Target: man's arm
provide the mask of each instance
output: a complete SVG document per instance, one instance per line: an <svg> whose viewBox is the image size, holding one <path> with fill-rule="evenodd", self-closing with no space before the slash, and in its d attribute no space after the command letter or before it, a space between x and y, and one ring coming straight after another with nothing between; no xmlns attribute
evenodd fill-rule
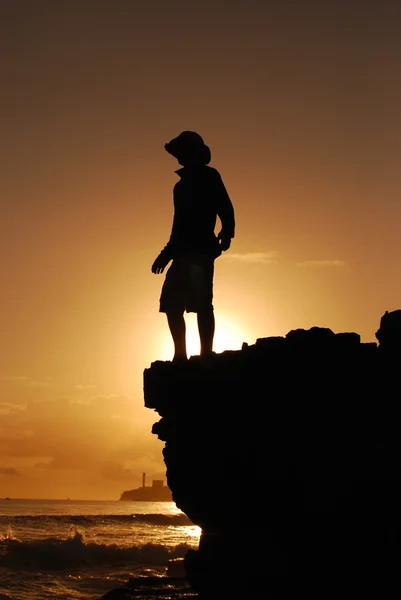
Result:
<svg viewBox="0 0 401 600"><path fill-rule="evenodd" d="M155 260L153 264L151 269L153 274L158 274L162 273L167 265L173 257L174 247L176 234L177 222L176 212L175 211L173 222L171 234L169 240L166 245L159 254Z"/></svg>
<svg viewBox="0 0 401 600"><path fill-rule="evenodd" d="M166 260L167 259L160 254L158 256L153 263L151 269L152 273L157 274L162 274L164 270L168 263L170 259Z"/></svg>
<svg viewBox="0 0 401 600"><path fill-rule="evenodd" d="M231 240L235 234L235 218L233 205L225 186L219 173L216 172L215 188L216 208L217 215L220 219L222 227L217 237L222 251L228 250L231 244Z"/></svg>
<svg viewBox="0 0 401 600"><path fill-rule="evenodd" d="M157 274L163 273L165 268L172 258L172 250L171 237L169 241L159 254L152 265L152 273Z"/></svg>

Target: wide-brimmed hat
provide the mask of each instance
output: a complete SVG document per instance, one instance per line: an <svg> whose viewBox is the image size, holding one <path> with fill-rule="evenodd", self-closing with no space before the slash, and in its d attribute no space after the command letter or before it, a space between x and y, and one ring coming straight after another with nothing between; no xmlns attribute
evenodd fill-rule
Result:
<svg viewBox="0 0 401 600"><path fill-rule="evenodd" d="M203 139L198 133L191 131L183 131L175 138L165 144L166 151L176 158L182 164L200 164L207 165L211 160L211 152L209 147L205 145Z"/></svg>

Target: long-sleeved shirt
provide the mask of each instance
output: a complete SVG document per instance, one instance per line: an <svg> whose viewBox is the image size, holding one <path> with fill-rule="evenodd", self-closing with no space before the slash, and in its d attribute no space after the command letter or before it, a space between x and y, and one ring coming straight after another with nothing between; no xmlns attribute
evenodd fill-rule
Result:
<svg viewBox="0 0 401 600"><path fill-rule="evenodd" d="M221 222L222 234L226 237L233 238L235 230L235 220L233 206L219 172L214 167L202 166L183 167L175 172L181 177L174 188L173 194L174 202L174 216L171 234L169 240L160 255L169 260L187 253L205 253L217 257L220 253L217 237L214 232L218 216Z"/></svg>

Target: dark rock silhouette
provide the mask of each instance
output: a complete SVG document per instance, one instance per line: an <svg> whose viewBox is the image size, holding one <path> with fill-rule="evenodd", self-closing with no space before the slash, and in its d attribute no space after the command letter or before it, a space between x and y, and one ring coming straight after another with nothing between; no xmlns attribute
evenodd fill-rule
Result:
<svg viewBox="0 0 401 600"><path fill-rule="evenodd" d="M401 310L397 310L390 312L386 311L384 315L382 316L379 329L376 333L376 337L379 342L381 349L393 355L401 355Z"/></svg>
<svg viewBox="0 0 401 600"><path fill-rule="evenodd" d="M329 329L316 327L291 331L284 337L262 338L238 351L228 351L205 358L193 357L185 363L155 362L144 373L145 406L156 411L162 418L153 425L153 433L166 443L163 452L167 473L167 482L177 506L203 529L198 551L189 551L185 560L187 579L202 600L222 600L234 598L292 598L295 593L304 593L312 599L362 597L366 594L387 597L400 587L398 574L401 555L401 477L401 444L398 419L401 364L399 357L381 351L397 347L401 311L384 315L377 336L380 343L362 343L357 333L334 333Z"/></svg>
<svg viewBox="0 0 401 600"><path fill-rule="evenodd" d="M197 600L198 596L192 591L188 583L185 579L175 577L171 578L152 577L138 577L130 578L124 586L110 590L98 600L155 600L156 598L162 600L177 600L181 599L190 600Z"/></svg>

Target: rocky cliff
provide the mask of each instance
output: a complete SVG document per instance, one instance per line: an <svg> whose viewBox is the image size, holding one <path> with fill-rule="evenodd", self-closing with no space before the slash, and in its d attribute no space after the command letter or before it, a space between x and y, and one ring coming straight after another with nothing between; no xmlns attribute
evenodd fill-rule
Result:
<svg viewBox="0 0 401 600"><path fill-rule="evenodd" d="M401 364L399 319L401 310L383 316L377 338L381 343L362 343L357 333L334 333L329 329L292 330L284 337L263 338L239 351L229 351L204 359L193 357L185 363L155 362L144 373L145 406L156 411L161 418L153 425L153 433L166 443L163 452L167 473L167 482L177 506L203 529L199 549L188 553L185 560L187 577L199 597L205 600L260 597L291 598L293 593L306 593L310 598L361 597L376 587L381 598L386 586L399 588L398 576L400 560L401 443L399 413Z"/></svg>

